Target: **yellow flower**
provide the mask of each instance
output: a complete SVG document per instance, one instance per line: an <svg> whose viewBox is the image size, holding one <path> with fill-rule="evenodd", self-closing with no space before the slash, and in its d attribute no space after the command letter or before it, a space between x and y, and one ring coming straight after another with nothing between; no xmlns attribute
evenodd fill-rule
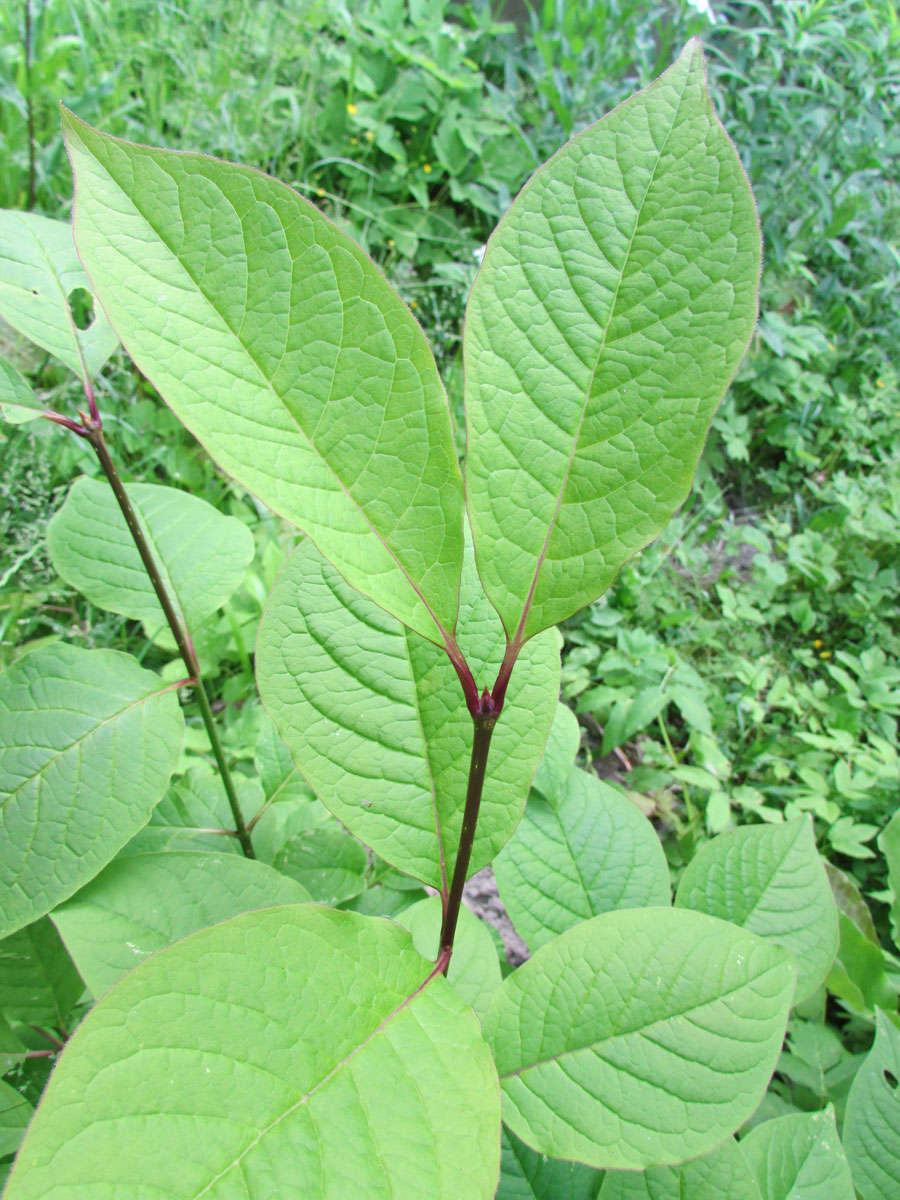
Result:
<svg viewBox="0 0 900 1200"><path fill-rule="evenodd" d="M417 302L417 301L413 299L409 303L409 308L414 309L418 307Z"/></svg>
<svg viewBox="0 0 900 1200"><path fill-rule="evenodd" d="M876 380L876 386L879 388L885 388L886 386L885 382L880 378Z"/></svg>
<svg viewBox="0 0 900 1200"><path fill-rule="evenodd" d="M350 140L350 145L354 145L358 144L358 138L354 137L353 136Z"/></svg>
<svg viewBox="0 0 900 1200"><path fill-rule="evenodd" d="M389 239L387 243L387 244L389 248L393 248L395 245L395 240L393 239Z"/></svg>
<svg viewBox="0 0 900 1200"><path fill-rule="evenodd" d="M326 190L319 186L316 190L316 194L320 197L324 197L326 194Z"/></svg>
<svg viewBox="0 0 900 1200"><path fill-rule="evenodd" d="M428 174L432 172L432 167L430 163L425 163L423 166L424 173Z"/></svg>
<svg viewBox="0 0 900 1200"><path fill-rule="evenodd" d="M356 114L358 110L356 104L348 103L346 107L347 113L352 116Z"/></svg>
<svg viewBox="0 0 900 1200"><path fill-rule="evenodd" d="M814 648L818 649L823 645L822 640L818 638L814 640L813 645Z"/></svg>
<svg viewBox="0 0 900 1200"><path fill-rule="evenodd" d="M819 658L823 659L827 659L832 656L832 652L827 650L820 652Z"/></svg>
<svg viewBox="0 0 900 1200"><path fill-rule="evenodd" d="M374 131L370 130L366 130L364 135L367 141L372 142L375 137Z"/></svg>

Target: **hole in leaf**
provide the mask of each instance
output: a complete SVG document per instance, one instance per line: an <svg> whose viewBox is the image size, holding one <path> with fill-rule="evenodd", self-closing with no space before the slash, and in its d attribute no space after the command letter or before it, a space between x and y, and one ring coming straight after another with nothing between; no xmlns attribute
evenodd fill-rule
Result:
<svg viewBox="0 0 900 1200"><path fill-rule="evenodd" d="M84 288L74 288L68 297L68 304L76 327L80 330L85 330L89 328L94 318L93 299L90 293Z"/></svg>
<svg viewBox="0 0 900 1200"><path fill-rule="evenodd" d="M900 1086L900 1082L897 1077L889 1069L883 1069L883 1077L886 1083L892 1090L897 1091Z"/></svg>

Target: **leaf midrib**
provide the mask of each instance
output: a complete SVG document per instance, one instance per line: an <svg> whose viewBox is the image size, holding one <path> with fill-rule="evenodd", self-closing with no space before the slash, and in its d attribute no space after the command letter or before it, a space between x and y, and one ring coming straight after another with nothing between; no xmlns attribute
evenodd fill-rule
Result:
<svg viewBox="0 0 900 1200"><path fill-rule="evenodd" d="M546 1065L552 1065L569 1056L601 1048L632 1037L643 1037L674 1020L702 1010L746 989L752 981L747 980L719 993L708 1000L698 1002L676 1012L670 1012L657 1020L644 1025L626 1030L584 1045L569 1049L565 1049L547 1058L524 1064L512 1071L499 1075L500 1081L522 1075L524 1072ZM778 969L777 963L755 977L755 982Z"/></svg>

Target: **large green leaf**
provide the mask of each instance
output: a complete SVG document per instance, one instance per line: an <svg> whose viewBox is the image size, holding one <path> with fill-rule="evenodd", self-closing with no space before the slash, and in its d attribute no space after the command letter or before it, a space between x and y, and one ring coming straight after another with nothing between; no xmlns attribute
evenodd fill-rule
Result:
<svg viewBox="0 0 900 1200"><path fill-rule="evenodd" d="M70 1014L84 992L85 986L57 932L48 918L43 918L0 941L0 1010L16 1020L32 1025L44 1025L54 1028L65 1028Z"/></svg>
<svg viewBox="0 0 900 1200"><path fill-rule="evenodd" d="M183 721L175 690L127 655L107 650L90 651L58 643L28 653L0 679L0 888L4 892L0 936L36 920L91 879L144 824L162 796L182 749Z"/></svg>
<svg viewBox="0 0 900 1200"><path fill-rule="evenodd" d="M24 423L40 416L44 409L27 380L7 361L0 357L0 419L12 424Z"/></svg>
<svg viewBox="0 0 900 1200"><path fill-rule="evenodd" d="M797 1004L812 995L824 980L837 954L839 936L837 911L824 866L817 851L810 817L802 816L786 823L744 827L721 835L702 847L681 878L675 904L726 919L790 950L798 959Z"/></svg>
<svg viewBox="0 0 900 1200"><path fill-rule="evenodd" d="M641 1173L612 1171L606 1174L598 1200L762 1200L754 1175L738 1144L731 1138L711 1153L678 1166L651 1168Z"/></svg>
<svg viewBox="0 0 900 1200"><path fill-rule="evenodd" d="M572 769L554 807L532 791L523 819L493 866L503 902L518 932L533 952L577 923L607 911L670 904L671 894L666 858L656 831L634 804L612 786L579 769Z"/></svg>
<svg viewBox="0 0 900 1200"><path fill-rule="evenodd" d="M823 1112L804 1112L767 1121L754 1129L739 1143L757 1179L763 1200L854 1200L853 1184L846 1158L834 1121L834 1109Z"/></svg>
<svg viewBox="0 0 900 1200"><path fill-rule="evenodd" d="M576 137L534 175L502 219L488 244L467 308L464 350L468 436L466 492L480 574L511 638L518 642L574 613L605 590L625 561L660 532L687 495L712 416L748 345L756 319L761 242L750 188L736 152L709 103L700 43L694 40L661 78Z"/></svg>
<svg viewBox="0 0 900 1200"><path fill-rule="evenodd" d="M271 507L305 530L351 583L424 636L441 643L455 628L462 553L462 489L447 400L424 334L401 299L358 245L295 191L260 172L198 155L150 149L107 137L65 112L63 126L76 180L75 236L93 286L132 358L220 465Z"/></svg>
<svg viewBox="0 0 900 1200"><path fill-rule="evenodd" d="M173 488L147 484L128 484L126 490L177 613L189 631L226 602L239 585L254 553L253 536L240 520L220 514L205 501ZM83 476L74 483L64 504L51 520L47 532L48 548L56 571L97 606L155 625L165 625L165 617L111 488L104 482Z"/></svg>
<svg viewBox="0 0 900 1200"><path fill-rule="evenodd" d="M505 980L489 1009L484 1032L493 1049L503 1092L503 1119L515 1133L541 1153L578 1160L597 1167L630 1170L675 1163L711 1151L754 1113L778 1059L795 982L795 968L790 954L741 929L702 914L666 907L603 914L577 926L548 944Z"/></svg>
<svg viewBox="0 0 900 1200"><path fill-rule="evenodd" d="M550 1158L531 1149L504 1126L501 1138L501 1178L495 1200L597 1200L602 1173L581 1164Z"/></svg>
<svg viewBox="0 0 900 1200"><path fill-rule="evenodd" d="M90 289L91 285L77 255L70 223L52 220L34 213L0 210L0 316L26 337L55 356L81 377L95 375L117 345L117 338L103 312L96 305L91 325L85 330L77 329L68 298L77 289Z"/></svg>
<svg viewBox="0 0 900 1200"><path fill-rule="evenodd" d="M873 1047L854 1079L848 1099L843 1131L844 1145L856 1188L862 1200L895 1200L900 1192L900 1030L881 1012L877 1012L876 1035Z"/></svg>
<svg viewBox="0 0 900 1200"><path fill-rule="evenodd" d="M422 986L430 970L405 931L386 921L301 904L248 914L202 931L152 956L113 988L80 1025L60 1059L10 1177L5 1200L137 1200L144 1197L272 1200L276 1197L383 1200L488 1200L496 1189L499 1160L499 1102L496 1074L476 1018L440 975Z"/></svg>
<svg viewBox="0 0 900 1200"><path fill-rule="evenodd" d="M473 727L455 672L444 652L397 623L352 589L307 540L287 562L277 580L258 631L257 670L260 695L302 773L322 801L352 833L401 870L441 890L452 873L461 827ZM558 692L558 636L551 631L523 651L513 677L508 699L494 735L470 872L489 863L517 825L554 716ZM469 556L464 574L459 617L459 643L478 678L494 678L506 643L496 616L481 590Z"/></svg>
<svg viewBox="0 0 900 1200"><path fill-rule="evenodd" d="M335 829L312 829L288 838L275 857L273 864L278 871L302 884L308 891L312 899L330 905L336 905L359 895L365 888L365 874L369 863L364 847L343 830Z"/></svg>
<svg viewBox="0 0 900 1200"><path fill-rule="evenodd" d="M301 903L311 898L303 887L264 864L229 854L218 855L192 851L142 853L113 861L90 883L52 913L52 918L90 991L99 996L148 955L189 934L243 912L278 904Z"/></svg>
<svg viewBox="0 0 900 1200"><path fill-rule="evenodd" d="M463 905L459 915L459 922L447 979L463 1000L473 1008L480 1018L484 1018L493 995L501 983L501 972L496 948L487 926ZM436 961L439 949L441 921L441 899L433 896L417 902L397 915L394 919L411 933L415 947L427 960Z"/></svg>
<svg viewBox="0 0 900 1200"><path fill-rule="evenodd" d="M741 1142L741 1147L758 1181L763 1200L856 1200L849 1167L837 1131L833 1108L826 1111L783 1116L755 1127Z"/></svg>

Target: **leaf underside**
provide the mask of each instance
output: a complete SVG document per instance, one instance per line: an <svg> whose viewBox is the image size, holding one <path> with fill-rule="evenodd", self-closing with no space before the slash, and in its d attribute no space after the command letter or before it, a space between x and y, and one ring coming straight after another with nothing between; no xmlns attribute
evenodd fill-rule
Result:
<svg viewBox="0 0 900 1200"><path fill-rule="evenodd" d="M151 1195L187 1198L359 1197L371 1200L490 1200L496 1187L499 1164L499 1102L496 1074L476 1018L440 976L418 991L430 970L403 930L385 921L299 904L247 914L195 934L149 958L108 993L80 1025L61 1058L10 1177L6 1200L134 1200Z"/></svg>
<svg viewBox="0 0 900 1200"><path fill-rule="evenodd" d="M464 337L467 422L466 494L481 579L510 636L520 641L576 612L606 590L625 561L660 532L687 495L713 414L745 352L756 320L761 241L750 187L733 145L713 112L706 86L701 44L694 39L662 77L572 140L531 178L490 238L469 302Z"/></svg>
<svg viewBox="0 0 900 1200"><path fill-rule="evenodd" d="M462 553L462 482L453 442L448 403L428 343L411 313L369 257L316 208L290 188L257 171L194 154L151 149L102 135L66 112L62 123L76 179L75 238L94 288L130 356L220 465L273 509L301 527L352 584L425 637L441 643L455 628Z"/></svg>

